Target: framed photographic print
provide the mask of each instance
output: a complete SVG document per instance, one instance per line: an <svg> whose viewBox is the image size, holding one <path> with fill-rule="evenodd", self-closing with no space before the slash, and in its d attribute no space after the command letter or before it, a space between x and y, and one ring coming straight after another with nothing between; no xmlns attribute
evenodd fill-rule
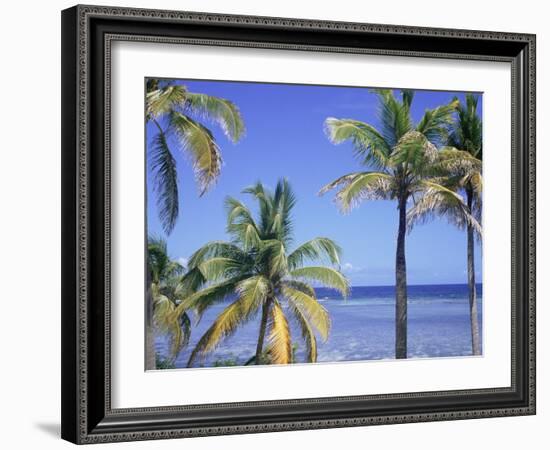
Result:
<svg viewBox="0 0 550 450"><path fill-rule="evenodd" d="M63 188L62 373L62 436L75 444L535 414L535 35L89 6L76 6L62 12L62 184Z"/></svg>

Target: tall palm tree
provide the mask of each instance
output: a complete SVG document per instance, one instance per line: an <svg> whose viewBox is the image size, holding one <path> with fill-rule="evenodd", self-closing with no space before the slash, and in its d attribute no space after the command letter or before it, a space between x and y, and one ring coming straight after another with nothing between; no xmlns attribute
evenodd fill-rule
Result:
<svg viewBox="0 0 550 450"><path fill-rule="evenodd" d="M320 195L334 189L338 190L335 199L343 212L348 212L364 200L396 200L398 212L398 227L395 264L396 284L395 358L407 358L407 290L405 240L407 227L406 216L408 202L411 198L429 190L436 191L453 198L455 202L462 202L461 198L450 189L428 178L433 164L437 160L438 151L436 146L446 139L453 113L458 105L456 101L426 111L418 123L414 125L411 116L411 106L415 92L408 90L401 90L401 99L396 98L392 90L383 89L374 91L379 100L379 128L359 120L328 118L325 122L326 133L333 144L339 144L346 141L351 141L356 156L361 164L371 170L349 173L322 187Z"/></svg>
<svg viewBox="0 0 550 450"><path fill-rule="evenodd" d="M175 311L181 299L190 295L189 286L184 276L184 267L178 262L171 259L168 255L166 241L156 237L148 237L148 268L151 290L152 319L157 330L168 335L171 341L170 350L170 360L175 360L182 348L186 346L189 340L191 331L191 322L186 310L176 316ZM154 342L149 344L148 352L154 356Z"/></svg>
<svg viewBox="0 0 550 450"><path fill-rule="evenodd" d="M287 181L281 179L272 194L260 183L242 191L253 196L258 205L257 219L245 204L232 197L226 199L228 221L227 230L232 238L231 242L220 241L208 243L194 253L189 262L190 270L198 270L208 283L206 287L189 297L176 308L182 311L193 307L199 317L213 304L231 296L236 297L222 312L198 342L189 359L188 366L192 366L199 356L203 357L217 347L223 339L231 335L245 322L260 314L260 325L255 354L253 358L255 364L263 364L267 353L268 362L276 364L289 364L292 358L291 335L287 315L292 315L299 326L307 349L307 361L314 362L317 358L317 343L315 329L324 340L329 336L330 318L325 308L318 302L313 288L307 281L313 281L338 290L345 296L348 291L348 281L337 269L323 265L305 266L308 261L324 260L334 266L338 266L341 251L336 243L326 237L317 237L289 251L292 245L292 210L295 205L295 197Z"/></svg>
<svg viewBox="0 0 550 450"><path fill-rule="evenodd" d="M454 123L447 143L449 147L445 148L440 152L437 165L439 174L443 183L455 192L463 193L465 200L462 204L449 203L448 198L440 195L435 192L430 192L420 199L409 212L410 227L420 221L424 221L435 216L446 216L450 222L467 231L467 266L469 293L469 311L470 315L472 352L475 356L481 354L481 347L477 303L474 258L474 244L475 236L481 239L482 231L480 226L482 206L482 122L477 113L478 98L471 94L466 94L466 105L461 103L457 109L457 117ZM474 220L464 220L465 214L473 216Z"/></svg>
<svg viewBox="0 0 550 450"><path fill-rule="evenodd" d="M146 85L146 122L154 124L157 131L149 148L149 159L154 178L159 217L165 232L169 234L174 227L179 213L179 195L176 159L170 146L174 143L190 157L201 196L204 194L219 176L222 160L220 150L211 131L199 121L202 119L217 124L228 139L235 143L244 135L244 124L237 106L228 100L204 94L189 92L186 87L171 80L163 80L148 78Z"/></svg>

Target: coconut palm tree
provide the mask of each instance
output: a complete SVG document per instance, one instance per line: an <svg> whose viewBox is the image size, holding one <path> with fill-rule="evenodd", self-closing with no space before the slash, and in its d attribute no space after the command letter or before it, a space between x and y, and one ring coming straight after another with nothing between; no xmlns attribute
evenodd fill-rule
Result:
<svg viewBox="0 0 550 450"><path fill-rule="evenodd" d="M481 347L477 305L474 257L474 244L475 236L481 239L481 227L479 223L481 219L482 201L482 127L481 119L477 114L477 97L471 94L466 94L466 105L460 103L457 109L457 117L454 123L447 143L449 147L442 149L436 165L438 174L444 184L453 191L462 193L465 197L465 201L459 204L449 203L448 198L434 191L425 194L408 213L409 229L415 224L439 216L447 217L450 222L467 231L467 266L469 293L469 306L471 330L472 354L481 355ZM465 220L465 214L474 216L475 220Z"/></svg>
<svg viewBox="0 0 550 450"><path fill-rule="evenodd" d="M176 309L186 310L193 308L199 317L212 305L229 297L235 298L220 314L198 342L189 359L188 366L192 366L199 356L203 357L214 350L224 339L231 335L243 324L259 314L260 325L255 354L253 358L254 363L289 364L292 359L292 339L287 316L293 316L300 328L307 350L307 361L314 362L317 358L317 344L316 331L326 341L330 327L330 318L327 311L317 300L315 292L309 282L313 281L338 290L345 296L348 291L348 281L336 268L320 265L306 267L305 262L323 260L334 266L338 266L341 251L336 243L326 237L317 237L297 247L291 252L293 224L291 214L295 204L295 198L288 182L281 179L272 194L260 182L242 192L253 196L258 205L257 219L245 204L232 197L226 199L228 221L227 230L232 239L230 243L222 241L208 243L193 254L189 262L189 270L198 270L208 285L185 300Z"/></svg>
<svg viewBox="0 0 550 450"><path fill-rule="evenodd" d="M178 262L171 259L168 255L166 241L156 237L148 237L148 268L151 290L151 300L153 324L157 330L168 335L171 341L170 350L170 360L175 360L179 353L188 343L191 331L191 322L186 310L176 315L175 310L181 299L190 295L189 284L184 276L184 267ZM148 352L154 354L154 343L149 343Z"/></svg>
<svg viewBox="0 0 550 450"><path fill-rule="evenodd" d="M171 146L175 145L190 158L194 171L200 194L203 195L219 176L222 160L220 150L211 131L200 120L217 124L229 140L235 143L244 135L244 124L237 106L228 100L204 94L189 92L186 87L171 80L163 80L148 78L146 85L146 122L154 124L157 132L153 137L149 149L149 159L154 181L159 218L166 233L170 233L174 227L179 213L179 197L176 159Z"/></svg>
<svg viewBox="0 0 550 450"><path fill-rule="evenodd" d="M337 188L335 199L344 214L365 200L393 200L397 201L398 217L398 225L395 266L396 286L395 358L407 358L407 279L405 249L405 242L407 227L406 213L409 201L415 196L419 196L428 191L435 191L447 196L449 200L460 204L463 200L455 192L429 177L438 154L437 146L447 139L449 127L458 102L456 101L426 111L418 123L414 125L411 115L411 106L415 92L408 90L401 90L401 99L396 98L392 90L374 90L379 100L379 128L359 120L330 118L325 121L326 132L331 142L337 144L347 141L351 141L354 152L360 163L370 170L349 173L328 184L321 189L320 195Z"/></svg>

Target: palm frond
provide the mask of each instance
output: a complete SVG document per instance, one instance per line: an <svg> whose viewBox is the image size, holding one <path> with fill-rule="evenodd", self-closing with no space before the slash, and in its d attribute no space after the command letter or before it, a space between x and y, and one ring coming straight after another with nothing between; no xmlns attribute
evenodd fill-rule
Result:
<svg viewBox="0 0 550 450"><path fill-rule="evenodd" d="M288 285L283 285L282 291L284 296L302 313L303 317L317 329L324 341L327 341L331 326L331 320L328 312L317 300L315 296L311 296L300 290L295 289Z"/></svg>
<svg viewBox="0 0 550 450"><path fill-rule="evenodd" d="M196 267L187 270L179 279L179 287L178 298L181 299L188 297L197 292L207 281L201 271Z"/></svg>
<svg viewBox="0 0 550 450"><path fill-rule="evenodd" d="M273 216L271 220L270 234L288 245L291 241L292 231L292 211L296 203L296 197L287 179L285 178L278 181L275 191L272 198L273 210Z"/></svg>
<svg viewBox="0 0 550 450"><path fill-rule="evenodd" d="M203 195L206 191L216 180L219 175L222 163L221 153L217 144L210 130L187 116L176 111L172 111L170 115L170 127L176 134L179 139L181 144L191 157L196 179L199 186L200 195Z"/></svg>
<svg viewBox="0 0 550 450"><path fill-rule="evenodd" d="M158 284L167 279L183 275L184 269L180 263L171 259L168 253L166 240L156 236L148 236L147 259L148 268L153 282Z"/></svg>
<svg viewBox="0 0 550 450"><path fill-rule="evenodd" d="M179 212L179 203L178 182L176 162L168 146L166 136L163 132L159 132L155 137L152 144L149 148L149 160L154 179L154 188L159 217L164 230L169 235L174 228Z"/></svg>
<svg viewBox="0 0 550 450"><path fill-rule="evenodd" d="M475 157L469 152L452 147L444 147L439 151L437 159L433 164L433 168L434 174L444 176L465 176L472 175L475 173L481 173L482 169L482 161Z"/></svg>
<svg viewBox="0 0 550 450"><path fill-rule="evenodd" d="M169 86L151 91L146 94L146 112L147 116L151 116L157 118L172 111L175 108L182 105L185 101L187 92L185 86L179 85L169 85Z"/></svg>
<svg viewBox="0 0 550 450"><path fill-rule="evenodd" d="M451 146L467 152L476 157L477 159L482 160L482 122L477 113L478 96L470 93L466 95L466 105L460 102L457 111L458 118L453 124L451 132L449 136L447 144Z"/></svg>
<svg viewBox="0 0 550 450"><path fill-rule="evenodd" d="M352 209L365 200L391 199L393 194L393 176L380 172L359 172L346 175L323 187L319 193L322 194L333 188L339 187L340 189L335 196L335 200L339 206L343 213L347 213Z"/></svg>
<svg viewBox="0 0 550 450"><path fill-rule="evenodd" d="M366 165L371 165L375 167L384 167L391 152L391 147L380 133L372 126L363 122L351 119L339 119L330 117L325 120L325 132L332 143L339 144L350 139L354 148L355 154Z"/></svg>
<svg viewBox="0 0 550 450"><path fill-rule="evenodd" d="M336 289L345 297L349 294L349 283L347 279L343 274L336 270L328 267L318 266L310 266L295 269L289 272L289 276L295 278L308 280L318 282L324 286Z"/></svg>
<svg viewBox="0 0 550 450"><path fill-rule="evenodd" d="M258 224L261 235L267 235L267 234L271 228L273 205L273 195L264 187L262 183L258 181L257 183L244 189L242 193L251 195L259 202L259 214L260 220Z"/></svg>
<svg viewBox="0 0 550 450"><path fill-rule="evenodd" d="M309 260L321 260L325 259L333 265L339 265L342 251L341 247L334 241L326 237L317 237L306 242L298 247L291 253L287 257L289 267L293 269L303 265L304 261Z"/></svg>
<svg viewBox="0 0 550 450"><path fill-rule="evenodd" d="M391 160L393 165L405 165L416 174L428 173L433 164L436 160L438 155L438 151L434 144L429 141L422 133L413 130L405 134L398 142L392 154Z"/></svg>
<svg viewBox="0 0 550 450"><path fill-rule="evenodd" d="M249 250L257 247L260 245L261 239L257 228L254 223L241 222L239 223L232 223L227 226L227 232L232 236L234 241L241 243L244 250Z"/></svg>
<svg viewBox="0 0 550 450"><path fill-rule="evenodd" d="M401 90L402 94L402 104L406 107L410 109L412 102L414 98L414 94L415 94L414 90L407 89L403 89Z"/></svg>
<svg viewBox="0 0 550 450"><path fill-rule="evenodd" d="M272 305L270 310L271 314L269 325L268 346L267 350L272 364L289 364L292 358L290 329L285 315L279 303L275 300Z"/></svg>
<svg viewBox="0 0 550 450"><path fill-rule="evenodd" d="M161 279L165 277L166 268L170 259L169 259L167 251L167 244L165 240L156 236L148 236L147 258L148 270L150 271L152 282L157 284L160 283Z"/></svg>
<svg viewBox="0 0 550 450"><path fill-rule="evenodd" d="M206 280L211 281L217 281L224 278L231 278L243 272L243 262L244 261L226 257L212 257L199 264L198 268Z"/></svg>
<svg viewBox="0 0 550 450"><path fill-rule="evenodd" d="M176 307L176 314L180 313L184 310L194 310L197 315L197 323L201 318L205 311L214 304L221 302L228 298L235 293L239 282L240 282L247 278L247 275L241 275L236 277L221 281L220 282L200 290L183 299Z"/></svg>
<svg viewBox="0 0 550 450"><path fill-rule="evenodd" d="M457 109L459 105L458 100L454 100L447 105L443 105L430 110L426 110L422 118L416 127L416 131L423 134L426 138L429 141L436 144L444 142L448 139L453 114Z"/></svg>
<svg viewBox="0 0 550 450"><path fill-rule="evenodd" d="M230 224L236 222L247 222L252 224L256 224L255 223L253 216L249 208L243 203L233 197L227 196L224 203L227 215L227 223Z"/></svg>
<svg viewBox="0 0 550 450"><path fill-rule="evenodd" d="M284 242L274 239L273 240L263 241L259 254L259 259L264 266L268 268L270 276L274 277L278 274L285 274L288 268L288 262Z"/></svg>
<svg viewBox="0 0 550 450"><path fill-rule="evenodd" d="M153 293L154 311L153 320L158 330L169 337L170 341L170 351L171 359L175 359L181 351L189 342L191 331L191 325L189 317L184 310L180 315L176 314L175 304L166 296L161 294L153 288Z"/></svg>
<svg viewBox="0 0 550 450"><path fill-rule="evenodd" d="M295 290L298 290L312 297L316 297L316 294L314 289L312 286L305 282L297 280L287 279L285 278L283 281L283 286L289 287Z"/></svg>
<svg viewBox="0 0 550 450"><path fill-rule="evenodd" d="M312 363L317 361L318 352L317 351L317 340L314 332L309 323L307 319L304 315L293 303L289 302L289 307L290 311L295 318L297 323L299 327L304 341L306 345L306 362Z"/></svg>
<svg viewBox="0 0 550 450"><path fill-rule="evenodd" d="M409 93L403 96L403 103L398 101L390 89L376 89L372 91L377 94L379 98L379 107L378 114L381 125L381 134L390 149L393 149L401 138L412 129L412 123L410 115L410 109L412 98Z"/></svg>
<svg viewBox="0 0 550 450"><path fill-rule="evenodd" d="M245 130L244 123L239 110L235 104L228 100L221 98L200 93L186 93L186 106L190 108L201 116L218 124L228 138L235 144L243 135Z"/></svg>
<svg viewBox="0 0 550 450"><path fill-rule="evenodd" d="M245 250L258 246L261 240L260 233L261 233L250 211L243 203L232 197L227 197L225 203L227 214L227 231L234 239L242 244Z"/></svg>
<svg viewBox="0 0 550 450"><path fill-rule="evenodd" d="M243 305L241 299L238 299L223 310L211 326L200 339L192 352L186 366L191 367L195 362L198 357L205 357L207 353L211 352L216 349L219 344L226 338L233 334L238 328L242 324L249 318L243 311Z"/></svg>
<svg viewBox="0 0 550 450"><path fill-rule="evenodd" d="M461 228L471 226L480 238L482 234L482 229L480 224L470 212L467 206L460 195L441 185L427 180L423 180L420 185L422 189L417 192L418 199L415 200L415 205L407 212L407 222L409 232L415 225L423 223L436 217L446 217L449 222Z"/></svg>
<svg viewBox="0 0 550 450"><path fill-rule="evenodd" d="M469 185L472 190L473 194L473 199L474 201L472 206L473 212L479 222L481 221L482 201L483 180L482 176L480 172L475 172L468 178Z"/></svg>
<svg viewBox="0 0 550 450"><path fill-rule="evenodd" d="M239 296L243 311L247 315L252 313L256 310L266 301L268 296L271 291L271 285L268 279L261 275L256 275L243 280L237 284L236 291Z"/></svg>
<svg viewBox="0 0 550 450"><path fill-rule="evenodd" d="M199 248L190 258L188 264L188 268L194 268L199 266L203 262L211 258L220 257L224 257L242 261L246 260L248 256L242 249L235 244L223 241L211 241Z"/></svg>

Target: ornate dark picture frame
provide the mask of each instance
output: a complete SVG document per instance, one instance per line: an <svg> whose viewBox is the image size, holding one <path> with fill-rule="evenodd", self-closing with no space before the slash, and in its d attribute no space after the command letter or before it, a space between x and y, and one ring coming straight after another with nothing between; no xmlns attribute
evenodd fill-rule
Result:
<svg viewBox="0 0 550 450"><path fill-rule="evenodd" d="M523 34L320 21L89 6L76 6L62 12L62 417L62 437L76 444L321 428L535 414L535 35ZM512 68L512 287L512 386L503 388L287 400L241 403L125 409L111 408L110 361L110 45L116 40L213 45L390 55L509 62Z"/></svg>

